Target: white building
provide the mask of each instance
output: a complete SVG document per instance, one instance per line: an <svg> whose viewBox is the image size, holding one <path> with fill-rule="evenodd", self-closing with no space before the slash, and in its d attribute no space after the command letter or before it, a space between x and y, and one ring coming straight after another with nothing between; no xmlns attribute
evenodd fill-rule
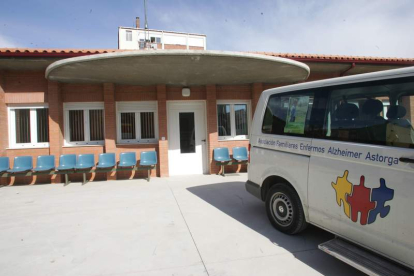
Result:
<svg viewBox="0 0 414 276"><path fill-rule="evenodd" d="M206 35L200 34L183 33L179 32L165 31L149 29L147 30L140 28L140 21L138 16L136 19L136 28L128 27L119 27L118 32L118 49L124 49L137 50L145 48L145 40L149 41L149 47L153 49L176 49L199 50L206 50Z"/></svg>

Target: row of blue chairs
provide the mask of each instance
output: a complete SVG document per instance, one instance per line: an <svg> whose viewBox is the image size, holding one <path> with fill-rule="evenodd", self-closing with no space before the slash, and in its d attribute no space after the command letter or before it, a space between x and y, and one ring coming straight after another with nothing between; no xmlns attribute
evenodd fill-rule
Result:
<svg viewBox="0 0 414 276"><path fill-rule="evenodd" d="M141 152L139 166L137 166L136 152L124 152L119 155L119 161L117 164L115 153L103 153L99 155L99 159L96 165L94 154L81 154L77 156L74 154L69 154L61 155L59 159L59 166L55 167L55 156L49 155L38 156L35 169L33 166L33 160L32 156L19 156L14 158L13 168L10 169L9 161L9 157L0 157L0 173L2 177L14 176L19 174L32 175L44 174L45 172L51 174L65 174L65 184L68 184L68 173L83 172L83 183L86 183L86 173L95 172L127 170L140 170L138 169L148 170L148 182L150 178L151 169L153 169L157 163L157 156L155 151L148 151L144 152ZM95 166L96 170L92 170Z"/></svg>
<svg viewBox="0 0 414 276"><path fill-rule="evenodd" d="M230 157L229 150L227 147L221 147L219 148L215 148L213 151L214 160L216 161L216 165L220 165L221 167L221 175L225 177L225 172L224 167L227 165L245 164L248 160L248 151L246 147L236 147L232 148L232 152L233 152L232 158Z"/></svg>

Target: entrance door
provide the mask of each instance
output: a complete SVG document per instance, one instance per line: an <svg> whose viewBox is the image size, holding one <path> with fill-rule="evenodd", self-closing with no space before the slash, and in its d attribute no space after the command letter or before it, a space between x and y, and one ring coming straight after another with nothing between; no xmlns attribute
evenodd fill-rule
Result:
<svg viewBox="0 0 414 276"><path fill-rule="evenodd" d="M205 149L206 143L205 106L204 102L170 102L167 104L168 110L168 126L169 148L168 158L169 162L169 175L175 175L202 174L206 172Z"/></svg>

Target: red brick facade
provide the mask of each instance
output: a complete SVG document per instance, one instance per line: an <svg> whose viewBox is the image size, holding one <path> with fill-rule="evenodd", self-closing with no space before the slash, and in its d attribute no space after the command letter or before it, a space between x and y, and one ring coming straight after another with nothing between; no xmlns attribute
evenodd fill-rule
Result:
<svg viewBox="0 0 414 276"><path fill-rule="evenodd" d="M250 101L251 115L253 116L258 101L263 90L279 86L259 83L247 85L211 85L190 87L191 93L189 97L182 97L182 87L161 85L151 86L118 85L110 83L100 84L63 84L45 80L44 72L12 72L0 71L0 130L3 134L0 138L0 156L9 156L13 166L13 157L17 156L28 155L32 156L36 166L36 156L49 154L56 156L57 162L60 154L72 154L93 153L97 162L100 153L115 152L118 159L121 152L135 151L138 158L141 151L156 150L158 155L158 165L152 173L153 176L165 177L169 176L168 157L167 101L185 101L198 100L205 101L207 117L207 141L208 157L209 169L210 174L218 174L221 168L215 165L213 158L213 149L219 147L228 147L231 153L232 148L238 146L248 146L248 140L238 140L220 141L217 132L217 100L245 100ZM47 103L49 107L49 148L8 149L9 145L8 136L7 104ZM120 101L157 101L158 122L155 123L158 130L158 142L151 144L137 144L123 145L117 144L116 127L116 103ZM104 106L105 138L104 145L88 146L64 146L64 115L63 106L64 102L102 102ZM16 179L1 179L2 183L12 184L59 183L63 180L58 176L20 177ZM118 172L116 173L103 173L87 176L92 180L121 179L143 177L146 172ZM230 166L225 169L230 172L246 171L246 166ZM407 103L407 111L411 111L411 120L414 121L414 102ZM329 78L335 75L311 75L310 80ZM71 181L80 181L82 175L71 175Z"/></svg>

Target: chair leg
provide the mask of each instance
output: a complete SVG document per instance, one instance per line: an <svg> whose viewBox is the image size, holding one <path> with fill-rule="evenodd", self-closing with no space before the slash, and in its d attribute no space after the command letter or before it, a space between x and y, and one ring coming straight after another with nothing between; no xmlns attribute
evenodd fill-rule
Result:
<svg viewBox="0 0 414 276"><path fill-rule="evenodd" d="M83 183L81 184L86 184L86 173L83 173Z"/></svg>
<svg viewBox="0 0 414 276"><path fill-rule="evenodd" d="M150 182L151 173L151 169L148 169L148 176L147 181Z"/></svg>
<svg viewBox="0 0 414 276"><path fill-rule="evenodd" d="M69 184L68 175L69 174L64 174L65 178L65 186Z"/></svg>
<svg viewBox="0 0 414 276"><path fill-rule="evenodd" d="M222 176L225 177L225 171L224 167L225 169L224 165L220 166L222 167Z"/></svg>

